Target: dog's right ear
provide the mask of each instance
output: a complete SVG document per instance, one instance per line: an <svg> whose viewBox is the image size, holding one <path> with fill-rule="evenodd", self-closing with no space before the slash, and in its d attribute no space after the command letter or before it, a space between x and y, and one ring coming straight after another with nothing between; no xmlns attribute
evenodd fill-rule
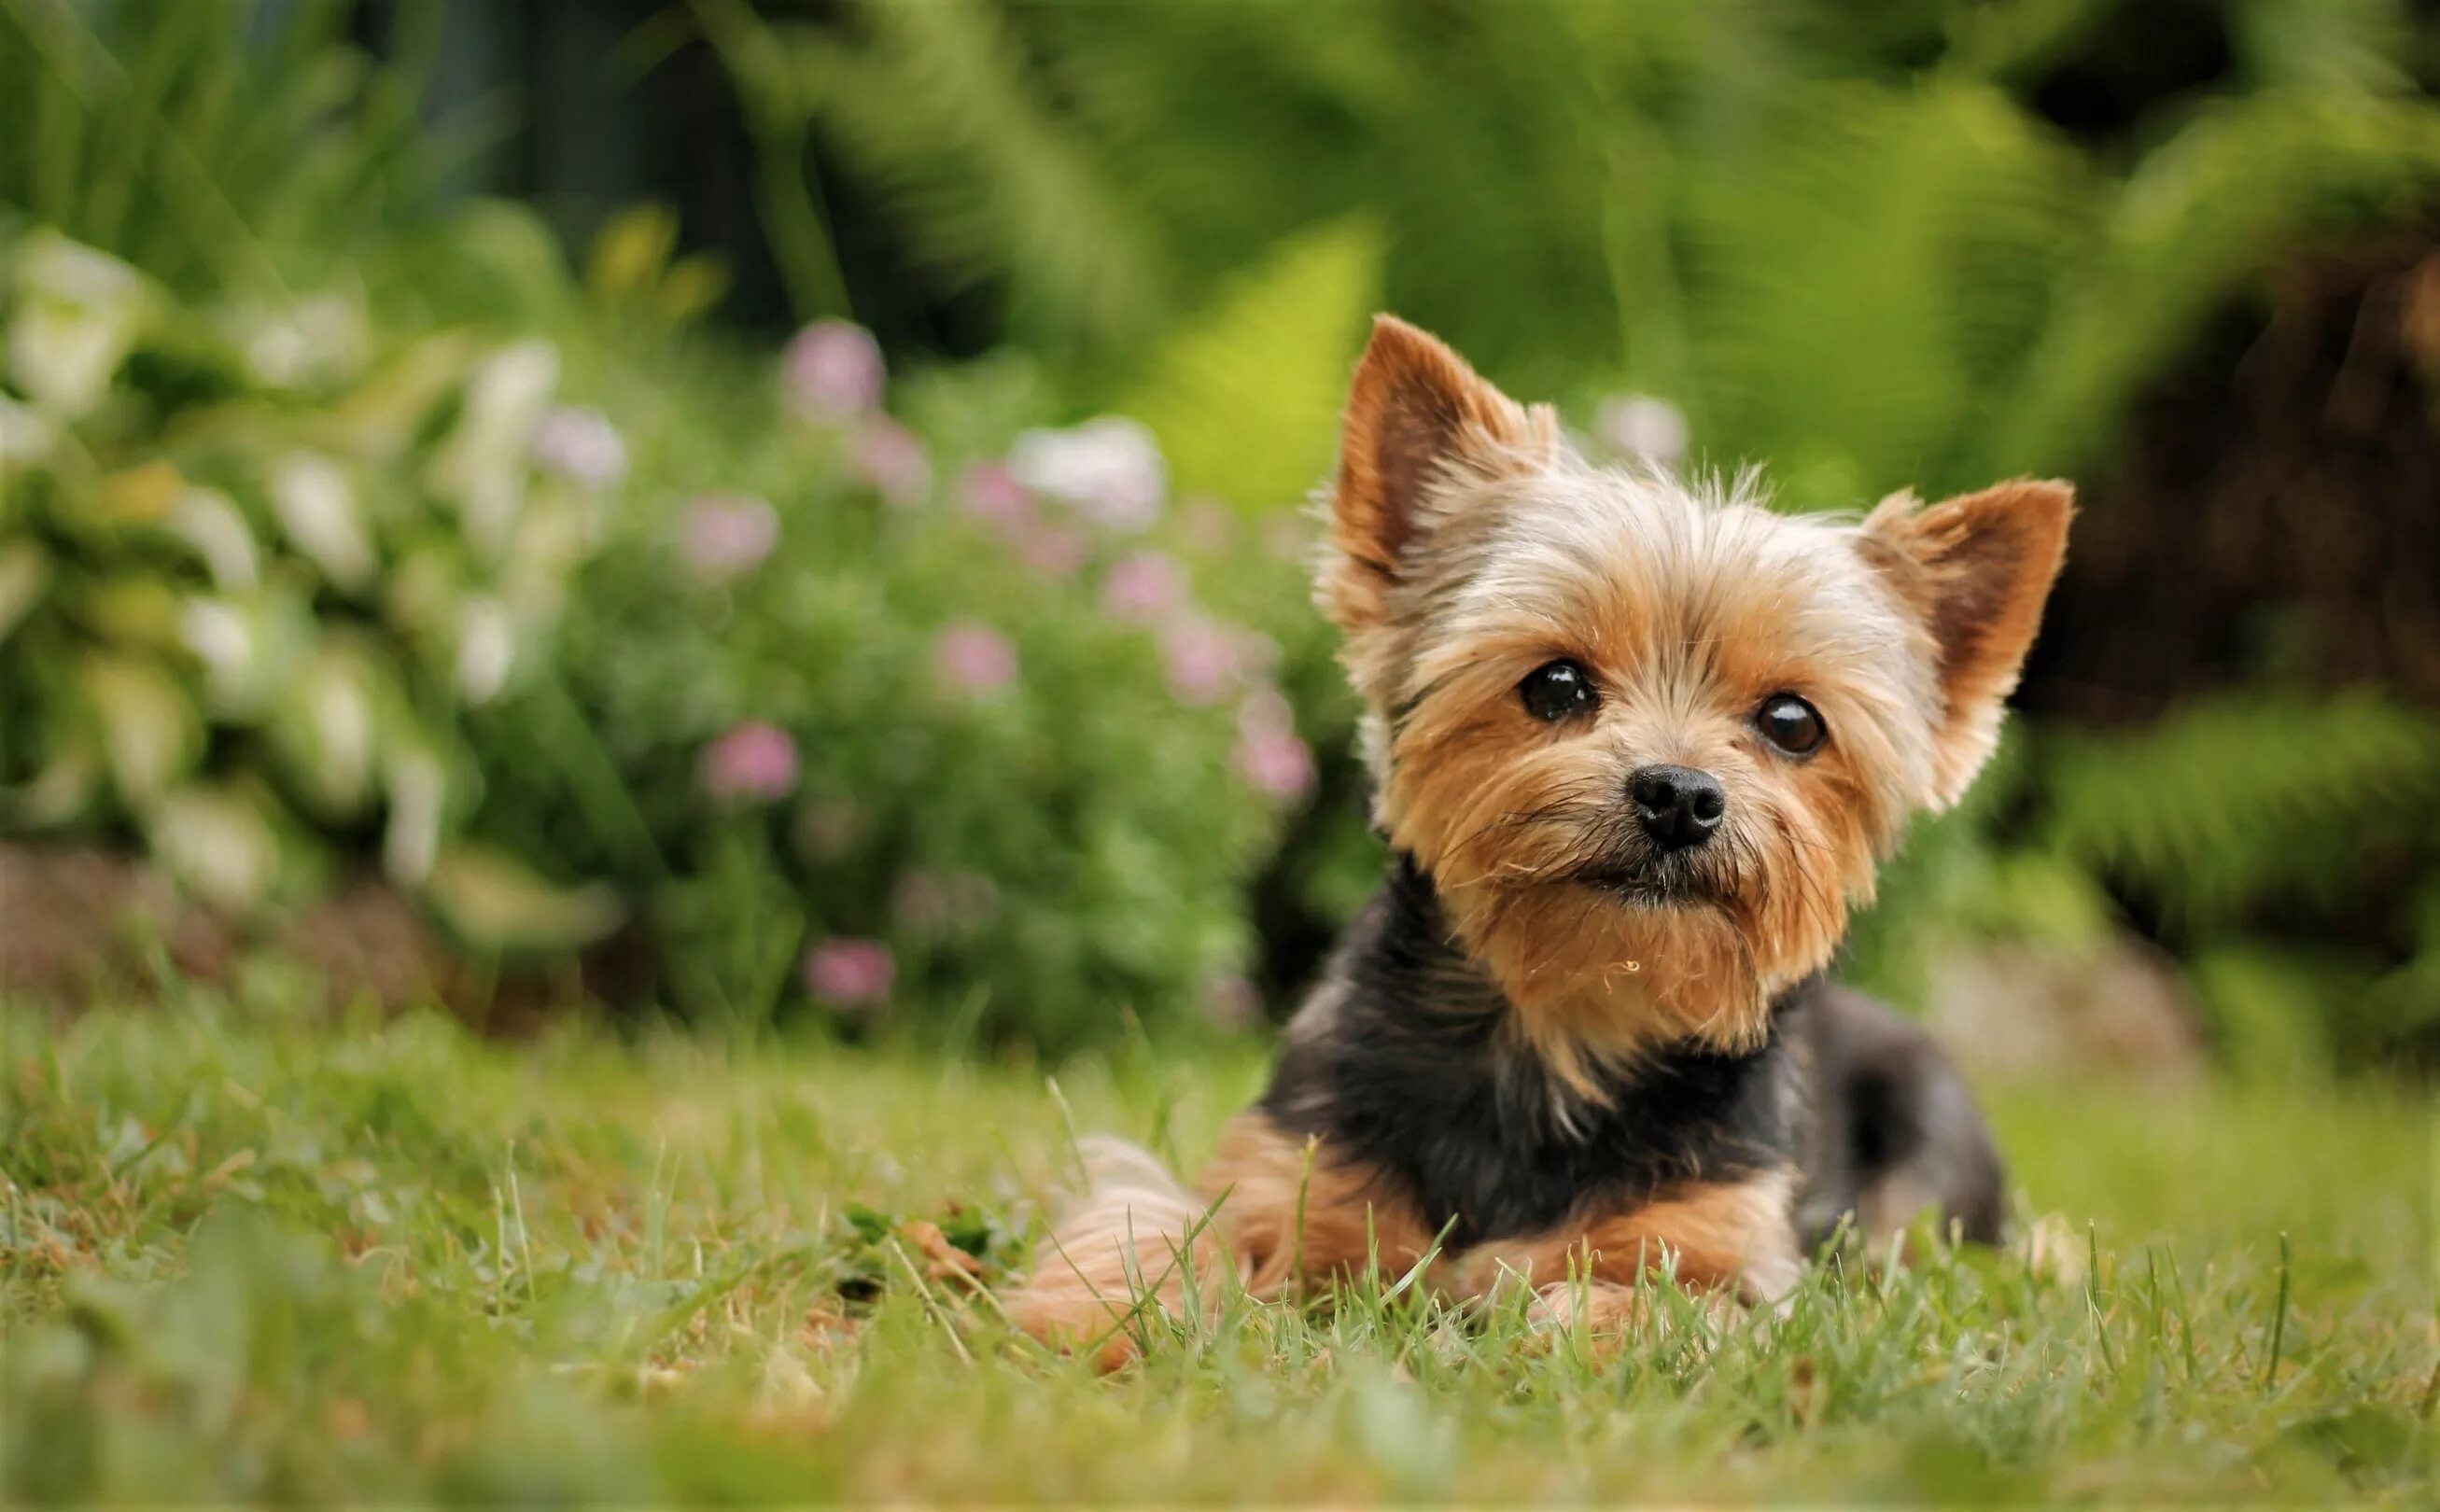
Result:
<svg viewBox="0 0 2440 1512"><path fill-rule="evenodd" d="M1439 488L1452 479L1478 478L1548 457L1558 441L1554 418L1547 406L1522 407L1479 375L1446 345L1412 325L1385 315L1376 316L1369 343L1357 366L1342 424L1329 555L1318 585L1321 605L1341 629L1353 631L1379 622L1408 553L1426 531Z"/></svg>

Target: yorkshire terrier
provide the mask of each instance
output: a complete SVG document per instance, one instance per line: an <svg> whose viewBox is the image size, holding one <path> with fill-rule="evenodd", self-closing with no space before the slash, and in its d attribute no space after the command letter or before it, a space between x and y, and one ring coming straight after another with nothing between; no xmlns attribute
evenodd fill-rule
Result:
<svg viewBox="0 0 2440 1512"><path fill-rule="evenodd" d="M1008 1310L1034 1337L1130 1355L1144 1310L1216 1306L1229 1276L1260 1297L1378 1268L1470 1300L1515 1277L1542 1322L1613 1330L1633 1322L1643 1277L1759 1305L1785 1294L1810 1248L1840 1231L1884 1240L1929 1211L1949 1233L1988 1244L2002 1237L2003 1176L1991 1136L1962 1077L1920 1028L1823 975L1910 815L1955 803L1989 755L2064 549L2072 491L2062 482L2016 480L1927 507L1900 493L1857 521L1766 510L1747 479L1723 489L1589 463L1565 441L1549 407L1513 403L1430 334L1382 316L1353 379L1316 597L1343 637L1391 868L1289 1027L1267 1092L1230 1124L1191 1193L1139 1149L1096 1142L1090 1189L1052 1230Z"/></svg>

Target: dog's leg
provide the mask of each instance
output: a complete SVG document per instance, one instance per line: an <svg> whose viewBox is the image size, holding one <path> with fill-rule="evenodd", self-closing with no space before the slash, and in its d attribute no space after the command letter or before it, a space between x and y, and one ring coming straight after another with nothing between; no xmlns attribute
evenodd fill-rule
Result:
<svg viewBox="0 0 2440 1512"><path fill-rule="evenodd" d="M1094 1346L1105 1369L1133 1357L1141 1332L1133 1324L1156 1309L1175 1318L1186 1314L1190 1294L1206 1317L1216 1315L1226 1288L1234 1283L1262 1299L1283 1295L1304 1282L1342 1277L1376 1265L1385 1276L1399 1276L1430 1252L1433 1237L1404 1205L1383 1196L1371 1175L1288 1133L1262 1111L1250 1111L1231 1120L1191 1195L1148 1152L1114 1140L1085 1141L1089 1188L1042 1244L1029 1278L1005 1300L1012 1322L1035 1338L1069 1348Z"/></svg>
<svg viewBox="0 0 2440 1512"><path fill-rule="evenodd" d="M1343 1278L1375 1267L1388 1279L1402 1275L1432 1252L1435 1235L1370 1169L1340 1158L1325 1144L1298 1138L1259 1109L1231 1119L1196 1186L1207 1197L1222 1203L1251 1291L1267 1299L1306 1284Z"/></svg>
<svg viewBox="0 0 2440 1512"><path fill-rule="evenodd" d="M1834 988L1823 995L1812 1050L1812 1097L1817 1126L1802 1207L1810 1240L1820 1242L1842 1215L1852 1215L1859 1237L1877 1248L1925 1211L1935 1211L1967 1241L1995 1245L2004 1239L2004 1176L1994 1140L1962 1074L1927 1032L1879 1003L1849 989Z"/></svg>
<svg viewBox="0 0 2440 1512"><path fill-rule="evenodd" d="M1136 1355L1143 1318L1185 1315L1190 1295L1207 1317L1216 1310L1223 1286L1245 1277L1242 1264L1229 1248L1219 1216L1182 1187L1150 1152L1111 1138L1080 1141L1086 1177L1085 1191L1041 1243L1030 1276L1004 1299L1006 1311L1016 1327L1038 1340L1068 1349L1094 1348L1101 1368L1114 1368Z"/></svg>
<svg viewBox="0 0 2440 1512"><path fill-rule="evenodd" d="M1793 1175L1776 1170L1753 1178L1699 1184L1633 1209L1531 1240L1495 1243L1466 1257L1462 1284L1476 1295L1513 1276L1534 1287L1531 1315L1537 1326L1613 1336L1636 1328L1644 1314L1637 1286L1647 1277L1666 1276L1716 1309L1776 1302L1793 1287L1802 1269L1791 1212Z"/></svg>

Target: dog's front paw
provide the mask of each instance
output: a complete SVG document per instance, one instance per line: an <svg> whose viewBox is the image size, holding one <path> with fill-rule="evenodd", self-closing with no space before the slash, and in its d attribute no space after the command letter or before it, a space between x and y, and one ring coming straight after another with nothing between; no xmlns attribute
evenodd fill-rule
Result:
<svg viewBox="0 0 2440 1512"><path fill-rule="evenodd" d="M1613 1352L1642 1327L1652 1310L1634 1288L1609 1281L1570 1281L1539 1287L1527 1309L1527 1320L1535 1344L1548 1349L1566 1340L1578 1339L1603 1356Z"/></svg>
<svg viewBox="0 0 2440 1512"><path fill-rule="evenodd" d="M1655 1302L1653 1293L1612 1281L1575 1281L1540 1287L1526 1311L1534 1339L1546 1347L1563 1340L1579 1339L1600 1358L1607 1358L1632 1339L1664 1340L1683 1310ZM1745 1315L1744 1306L1731 1291L1706 1288L1692 1294L1692 1300L1716 1329Z"/></svg>

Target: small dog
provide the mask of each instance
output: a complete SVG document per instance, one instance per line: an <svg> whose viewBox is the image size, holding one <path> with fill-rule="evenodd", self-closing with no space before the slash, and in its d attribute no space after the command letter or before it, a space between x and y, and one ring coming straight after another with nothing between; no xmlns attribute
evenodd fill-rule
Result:
<svg viewBox="0 0 2440 1512"><path fill-rule="evenodd" d="M1060 1221L1008 1306L1018 1326L1043 1340L1132 1353L1135 1308L1215 1306L1227 1273L1260 1296L1377 1266L1393 1277L1428 1259L1425 1279L1452 1299L1482 1296L1505 1274L1534 1287L1540 1319L1611 1330L1632 1322L1641 1276L1760 1304L1788 1289L1807 1251L1840 1225L1886 1237L1929 1209L1970 1241L2000 1238L2002 1172L1984 1123L1957 1072L1920 1029L1822 975L1911 813L1953 804L1987 758L2063 553L2072 492L2063 483L2018 480L1927 507L1900 494L1857 522L1769 513L1744 480L1725 492L1590 464L1570 449L1547 406L1518 406L1429 334L1384 315L1354 375L1317 599L1346 638L1342 659L1366 708L1362 741L1393 860L1386 886L1351 926L1290 1028L1267 1092L1229 1125L1192 1194L1139 1149L1095 1143L1089 1193Z"/></svg>

